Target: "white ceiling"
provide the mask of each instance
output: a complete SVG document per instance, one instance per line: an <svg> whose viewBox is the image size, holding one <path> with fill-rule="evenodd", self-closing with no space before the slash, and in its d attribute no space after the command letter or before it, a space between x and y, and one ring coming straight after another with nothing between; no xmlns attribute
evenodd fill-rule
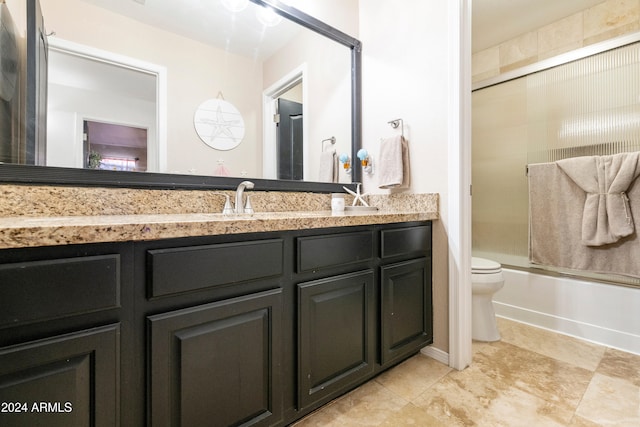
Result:
<svg viewBox="0 0 640 427"><path fill-rule="evenodd" d="M253 5L239 13L231 13L222 6L220 0L111 0L82 0L114 12L123 14L150 25L158 25L170 31L223 47L255 58L269 56L271 49L278 49L287 39L300 30L300 26L285 21L273 28L265 28L256 19ZM601 0L472 0L472 33L473 51L482 50L532 30L543 26L605 1ZM103 73L112 73L102 81L119 81L122 88L133 97L148 100L155 96L155 81L145 74L133 75L133 83L125 88L121 85L127 80L117 74L124 71L102 67L78 75L79 62L83 62L85 67L99 67L94 62L59 54L51 59L59 66L50 68L50 80L54 84L92 89L98 79L87 80L86 76L97 76ZM290 4L297 6L296 1L290 0Z"/></svg>
<svg viewBox="0 0 640 427"><path fill-rule="evenodd" d="M302 28L298 25L285 21L275 27L270 28L262 26L255 18L257 6L251 4L243 12L233 13L224 8L220 0L82 0L111 11L128 16L140 22L160 27L173 32L223 48L229 51L258 59L266 58L281 47ZM472 14L472 48L473 52L485 49L603 2L606 0L471 0ZM298 1L290 0L285 2L297 6Z"/></svg>
<svg viewBox="0 0 640 427"><path fill-rule="evenodd" d="M258 10L264 9L251 3L241 12L231 12L223 6L220 0L82 0L86 2L125 16L142 23L156 27L211 45L221 48L227 51L263 61L281 48L301 31L302 27L292 22L284 20L274 27L266 27L257 18Z"/></svg>
<svg viewBox="0 0 640 427"><path fill-rule="evenodd" d="M606 0L472 0L472 51L476 52L499 44L504 41L508 40L566 17L605 1Z"/></svg>

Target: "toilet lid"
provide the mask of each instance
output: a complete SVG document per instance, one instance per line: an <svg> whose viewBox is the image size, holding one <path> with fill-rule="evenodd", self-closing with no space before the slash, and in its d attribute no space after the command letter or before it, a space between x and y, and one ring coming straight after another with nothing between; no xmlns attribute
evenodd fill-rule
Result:
<svg viewBox="0 0 640 427"><path fill-rule="evenodd" d="M472 257L472 273L479 274L491 274L501 272L501 265L497 262L483 258L476 257Z"/></svg>

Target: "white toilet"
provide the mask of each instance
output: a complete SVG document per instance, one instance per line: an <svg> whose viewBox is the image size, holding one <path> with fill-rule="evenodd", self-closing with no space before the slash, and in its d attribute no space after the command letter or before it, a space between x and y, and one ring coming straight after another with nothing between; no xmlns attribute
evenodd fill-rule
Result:
<svg viewBox="0 0 640 427"><path fill-rule="evenodd" d="M472 337L474 340L487 342L500 340L500 335L497 328L496 319L492 301L494 293L501 289L504 284L504 279L501 266L498 262L478 257L472 257Z"/></svg>

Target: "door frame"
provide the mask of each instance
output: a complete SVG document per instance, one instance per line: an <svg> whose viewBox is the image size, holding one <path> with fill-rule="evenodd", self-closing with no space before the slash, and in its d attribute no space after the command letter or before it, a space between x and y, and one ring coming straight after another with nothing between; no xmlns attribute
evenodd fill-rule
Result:
<svg viewBox="0 0 640 427"><path fill-rule="evenodd" d="M307 124L309 119L308 76L308 68L307 63L303 63L286 74L281 78L263 91L263 142L262 147L263 151L262 155L263 163L263 178L268 179L277 179L276 127L274 123L274 117L276 113L276 99L290 89L298 84L302 84L303 108L303 117ZM303 165L307 165L309 160L309 150L303 149ZM308 141L308 126L303 126L303 141ZM304 167L303 177L305 181L309 180L308 172L308 168Z"/></svg>
<svg viewBox="0 0 640 427"><path fill-rule="evenodd" d="M472 0L448 1L449 39L450 48L448 61L451 74L449 85L451 92L448 112L450 137L448 151L449 159L448 170L449 192L447 200L449 236L449 366L461 370L472 364L472 322L471 315L472 297L471 274L471 205L471 149L472 145L471 136L471 22Z"/></svg>
<svg viewBox="0 0 640 427"><path fill-rule="evenodd" d="M148 140L148 165L147 172L167 172L167 71L166 67L137 59L73 42L55 37L48 37L49 49L121 67L153 75L156 77L156 143L154 148L153 141ZM82 131L77 136L82 147ZM101 118L96 121L108 121Z"/></svg>

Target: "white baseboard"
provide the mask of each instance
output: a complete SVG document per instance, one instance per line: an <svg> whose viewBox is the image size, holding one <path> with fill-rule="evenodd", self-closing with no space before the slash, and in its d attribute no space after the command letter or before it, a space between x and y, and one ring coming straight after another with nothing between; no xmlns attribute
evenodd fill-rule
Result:
<svg viewBox="0 0 640 427"><path fill-rule="evenodd" d="M444 351L430 345L421 349L420 352L424 355L432 358L444 364L449 365L449 354Z"/></svg>
<svg viewBox="0 0 640 427"><path fill-rule="evenodd" d="M640 354L640 336L630 334L578 321L523 308L500 303L494 301L494 306L496 315L502 317L580 339L637 354Z"/></svg>

